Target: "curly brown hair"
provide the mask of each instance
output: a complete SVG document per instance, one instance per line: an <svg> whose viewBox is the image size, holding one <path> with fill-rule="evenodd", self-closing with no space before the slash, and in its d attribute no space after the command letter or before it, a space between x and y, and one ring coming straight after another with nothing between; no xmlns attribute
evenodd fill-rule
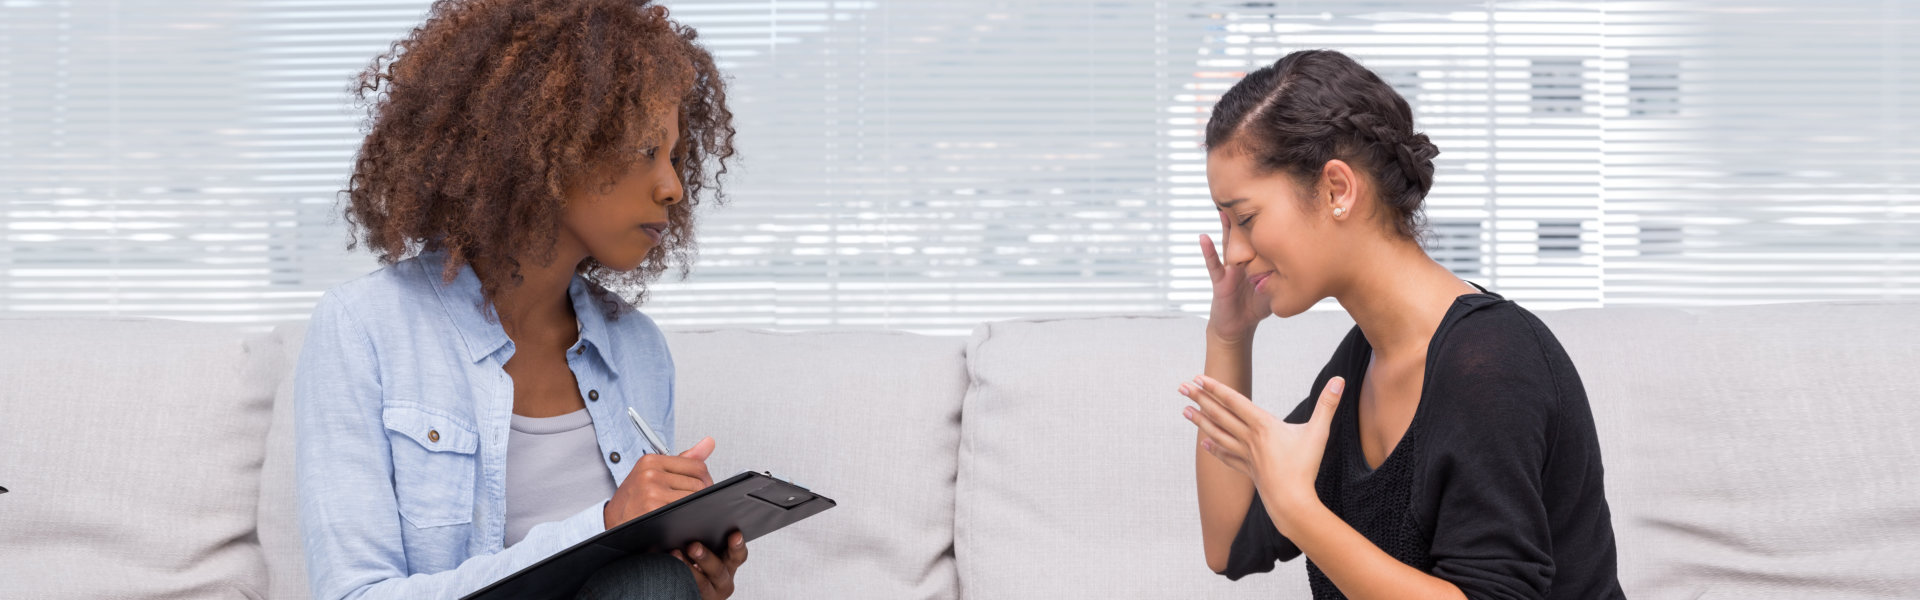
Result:
<svg viewBox="0 0 1920 600"><path fill-rule="evenodd" d="M492 309L504 288L520 284L520 256L542 265L553 258L567 192L581 185L604 185L640 156L638 148L665 141L665 117L678 107L683 201L669 206L669 228L638 269L619 273L588 257L575 270L608 289L631 289L630 302L643 301L646 284L676 263L684 277L693 259L693 209L705 191L722 202L719 181L734 153L732 115L726 104L724 84L710 53L696 43L696 31L669 19L666 9L644 0L438 0L425 20L357 76L354 94L370 118L346 191L346 218L362 241L387 265L424 251L447 251L444 279L450 281L469 263L481 277L486 305Z"/></svg>

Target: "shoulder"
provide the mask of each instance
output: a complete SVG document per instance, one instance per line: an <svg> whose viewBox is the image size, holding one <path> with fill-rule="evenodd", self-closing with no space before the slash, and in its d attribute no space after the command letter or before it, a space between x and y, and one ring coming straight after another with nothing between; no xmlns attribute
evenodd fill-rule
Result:
<svg viewBox="0 0 1920 600"><path fill-rule="evenodd" d="M1435 430L1441 435L1455 434L1470 437L1511 437L1513 442L1540 443L1556 421L1563 402L1562 380L1558 373L1563 367L1565 353L1537 317L1519 305L1507 300L1483 297L1475 300L1464 300L1452 310L1433 343L1431 368L1426 385L1431 388L1430 398L1437 403Z"/></svg>
<svg viewBox="0 0 1920 600"><path fill-rule="evenodd" d="M1433 372L1429 375L1439 384L1508 387L1512 386L1551 385L1556 364L1565 353L1542 322L1529 311L1514 302L1502 299L1461 300L1443 321L1430 349Z"/></svg>
<svg viewBox="0 0 1920 600"><path fill-rule="evenodd" d="M1460 299L1443 322L1436 338L1437 358L1457 360L1471 358L1476 354L1486 352L1536 354L1545 348L1541 338L1545 328L1532 313L1513 301L1483 296L1471 299Z"/></svg>
<svg viewBox="0 0 1920 600"><path fill-rule="evenodd" d="M383 266L376 270L336 285L325 292L316 306L332 312L343 311L364 314L376 312L400 304L414 304L424 300L436 300L432 283L437 273L428 273L421 257L414 257ZM323 312L316 309L316 318Z"/></svg>
<svg viewBox="0 0 1920 600"><path fill-rule="evenodd" d="M393 263L330 288L318 299L307 326L307 335L326 334L337 339L359 338L367 343L377 343L380 339L394 336L409 337L418 336L425 330L442 333L449 318L434 284L439 281L439 273L415 257Z"/></svg>

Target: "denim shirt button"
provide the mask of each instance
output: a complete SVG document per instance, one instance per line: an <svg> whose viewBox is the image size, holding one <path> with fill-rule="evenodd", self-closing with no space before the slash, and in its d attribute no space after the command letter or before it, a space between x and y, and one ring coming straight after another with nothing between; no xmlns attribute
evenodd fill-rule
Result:
<svg viewBox="0 0 1920 600"><path fill-rule="evenodd" d="M438 433L436 428L436 430L430 430L427 436L430 442L438 442L440 438L440 434Z"/></svg>
<svg viewBox="0 0 1920 600"><path fill-rule="evenodd" d="M611 462L615 463L619 463L621 459L619 452L612 452L609 456Z"/></svg>
<svg viewBox="0 0 1920 600"><path fill-rule="evenodd" d="M588 399L591 401L597 401L599 395L597 390L589 390L588 395Z"/></svg>

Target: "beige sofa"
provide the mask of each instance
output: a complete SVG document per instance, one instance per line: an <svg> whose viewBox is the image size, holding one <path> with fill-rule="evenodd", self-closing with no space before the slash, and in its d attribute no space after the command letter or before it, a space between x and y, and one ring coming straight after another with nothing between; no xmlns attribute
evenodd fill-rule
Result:
<svg viewBox="0 0 1920 600"><path fill-rule="evenodd" d="M1301 562L1234 583L1209 573L1202 561L1192 487L1192 434L1175 387L1200 369L1202 320L1182 315L988 322L967 339L856 331L785 334L733 329L672 332L680 383L678 444L709 434L719 439L714 471L770 470L837 499L840 507L758 542L741 576L739 598L911 599L916 598L1308 598ZM1591 398L1603 444L1624 586L1632 598L1912 598L1920 581L1920 304L1827 304L1699 309L1610 308L1542 313L1578 364ZM0 487L0 593L3 598L306 598L304 572L292 501L289 375L302 326L253 333L219 325L136 319L0 319ZM1296 403L1350 321L1336 312L1268 322L1261 332L1255 400L1277 412Z"/></svg>

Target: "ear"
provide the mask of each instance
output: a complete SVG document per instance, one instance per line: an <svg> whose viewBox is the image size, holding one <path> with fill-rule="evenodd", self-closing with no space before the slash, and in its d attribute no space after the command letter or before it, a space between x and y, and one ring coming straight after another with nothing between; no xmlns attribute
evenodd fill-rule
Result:
<svg viewBox="0 0 1920 600"><path fill-rule="evenodd" d="M1321 176L1322 188L1319 192L1321 197L1313 199L1313 205L1317 206L1335 220L1344 220L1356 217L1355 212L1360 202L1362 182L1350 165L1342 160L1334 159L1328 161L1323 168Z"/></svg>

